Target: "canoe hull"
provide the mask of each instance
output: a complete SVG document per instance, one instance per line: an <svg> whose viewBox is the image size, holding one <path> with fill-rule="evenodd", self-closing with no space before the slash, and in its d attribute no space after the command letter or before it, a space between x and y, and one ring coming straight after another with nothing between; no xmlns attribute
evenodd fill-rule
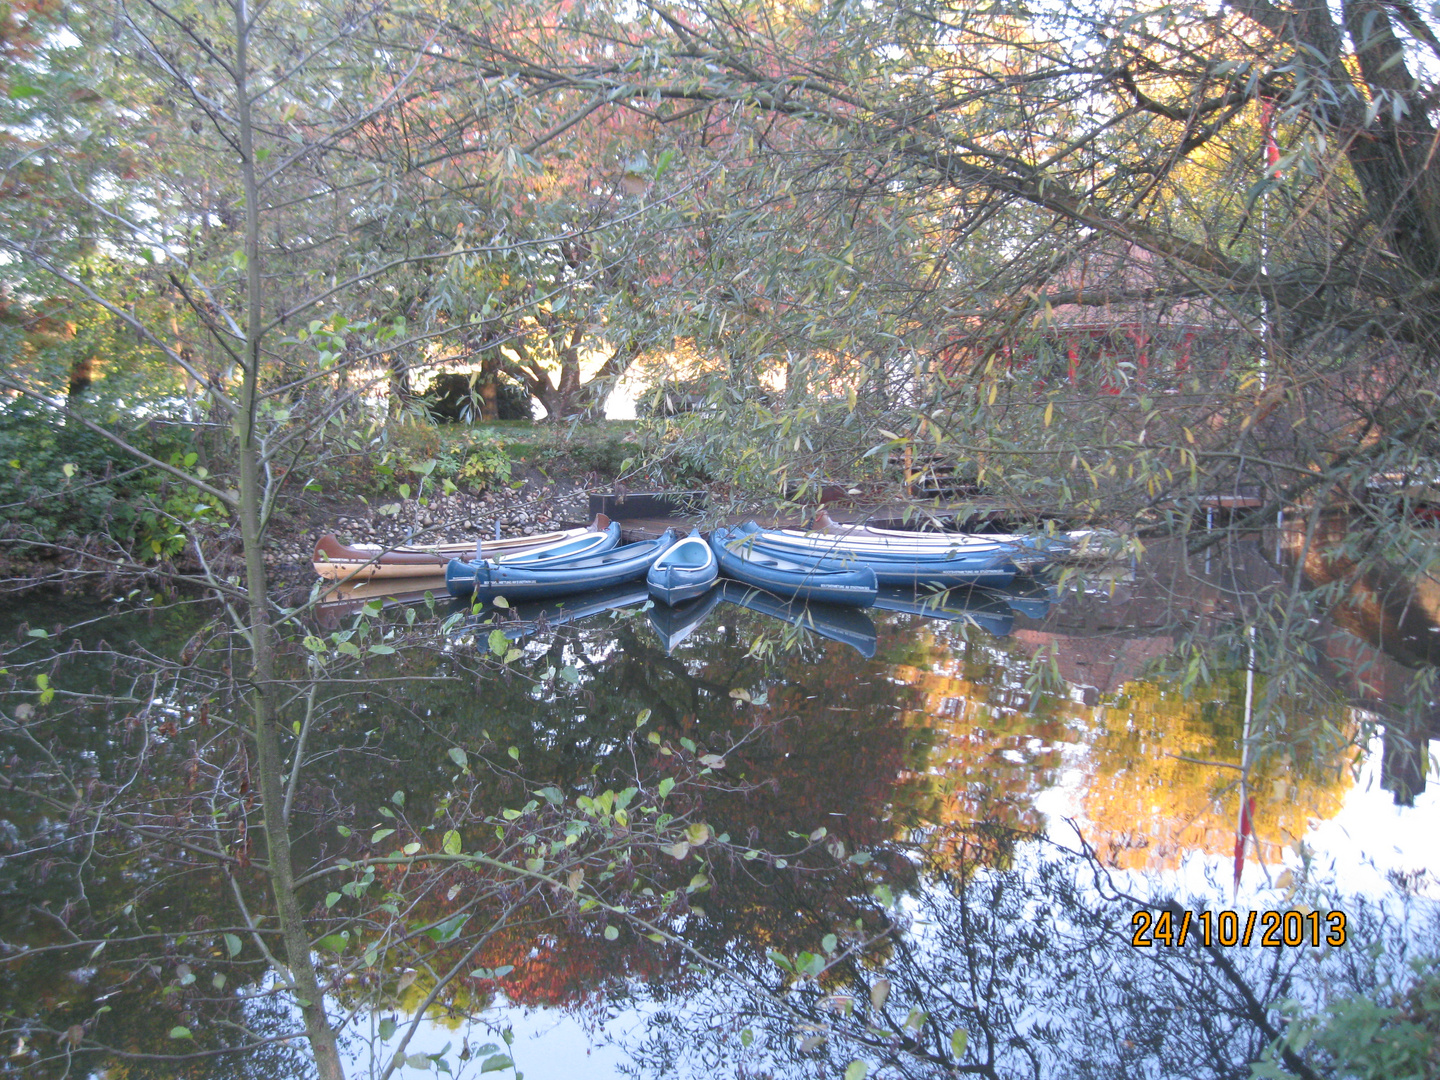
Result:
<svg viewBox="0 0 1440 1080"><path fill-rule="evenodd" d="M702 595L716 582L720 568L711 547L696 531L675 544L656 561L647 572L647 584L651 595L668 607Z"/></svg>
<svg viewBox="0 0 1440 1080"><path fill-rule="evenodd" d="M668 530L660 539L617 547L603 554L575 560L563 565L517 565L486 560L479 563L453 559L446 568L446 588L453 596L489 600L499 595L510 601L559 597L610 587L643 578L654 561L675 542L675 532Z"/></svg>
<svg viewBox="0 0 1440 1080"><path fill-rule="evenodd" d="M794 541L786 534L752 525L742 527L746 543L761 551L792 559L807 558L815 560L817 566L830 569L868 567L874 572L878 587L930 590L970 585L1003 586L1011 583L1017 571L1012 548L1007 545L991 545L966 551L939 549L934 551L878 552L841 543L835 538L823 546Z"/></svg>
<svg viewBox="0 0 1440 1080"><path fill-rule="evenodd" d="M915 552L931 552L938 549L960 552L994 544L1012 552L1012 561L1026 573L1070 554L1073 544L1053 536L1032 536L1022 533L949 533L876 527L865 524L837 525L823 509L815 518L815 529L804 534L794 530L785 530L786 535L815 537L833 537L845 544L867 550L911 550Z"/></svg>
<svg viewBox="0 0 1440 1080"><path fill-rule="evenodd" d="M876 593L876 575L869 566L847 567L823 566L823 559L774 554L754 547L747 536L733 534L724 528L713 531L710 540L722 573L728 577L787 599L839 604L856 607L868 607L873 603Z"/></svg>

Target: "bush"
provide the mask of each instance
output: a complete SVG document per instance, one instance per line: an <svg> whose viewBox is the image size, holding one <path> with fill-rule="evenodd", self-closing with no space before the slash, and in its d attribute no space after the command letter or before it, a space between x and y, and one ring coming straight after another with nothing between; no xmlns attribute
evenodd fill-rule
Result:
<svg viewBox="0 0 1440 1080"><path fill-rule="evenodd" d="M50 414L15 403L0 411L0 517L9 525L11 534L49 543L69 534L84 535L104 533L127 540L134 530L138 508L161 489L152 471L138 469L134 459L103 437L73 422L64 424ZM138 428L125 433L125 438L157 457L167 459L182 448L171 432Z"/></svg>
<svg viewBox="0 0 1440 1080"><path fill-rule="evenodd" d="M439 422L475 423L479 421L481 390L486 383L473 375L456 372L440 372L435 375L421 398L431 418ZM533 402L527 389L507 379L494 380L498 420L533 420Z"/></svg>

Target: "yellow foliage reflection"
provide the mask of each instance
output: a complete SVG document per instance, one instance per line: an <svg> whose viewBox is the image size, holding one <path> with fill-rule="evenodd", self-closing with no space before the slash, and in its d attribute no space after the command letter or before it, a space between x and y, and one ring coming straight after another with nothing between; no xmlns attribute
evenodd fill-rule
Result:
<svg viewBox="0 0 1440 1080"><path fill-rule="evenodd" d="M905 637L892 652L891 677L916 691L903 712L905 723L923 731L933 750L921 773L908 778L914 818L929 823L923 834L930 857L943 864L977 827L1039 831L1047 822L1038 804L1041 794L1062 788L1063 796L1045 809L1072 815L1104 864L1130 869L1175 869L1190 854L1233 854L1239 813L1244 707L1244 672L1226 674L1188 697L1169 681L1142 677L1139 668L1157 651L1119 640L1110 647L1117 662L1105 669L1112 688L1098 688L1067 681L1061 693L1032 694L1024 686L1039 648L1056 649L1063 674L1085 669L1066 650L1090 656L1097 649L1094 637L1072 642L1060 635L1030 635L1036 639L964 640L954 626L930 627L918 621L893 628ZM1352 782L1344 747L1332 734L1354 729L1347 709L1282 701L1287 730L1267 730L1253 740L1247 792L1256 800L1254 825L1261 859L1272 864L1305 835L1308 820L1333 817Z"/></svg>

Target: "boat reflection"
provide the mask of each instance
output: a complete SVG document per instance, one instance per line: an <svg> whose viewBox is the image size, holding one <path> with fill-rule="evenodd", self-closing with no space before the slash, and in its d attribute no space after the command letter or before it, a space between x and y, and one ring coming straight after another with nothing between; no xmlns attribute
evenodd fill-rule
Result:
<svg viewBox="0 0 1440 1080"><path fill-rule="evenodd" d="M870 659L877 650L874 620L857 608L814 602L792 601L735 581L723 581L700 596L672 607L651 603L644 583L626 584L553 601L538 601L501 607L488 605L474 622L493 622L511 641L606 613L645 608L650 626L668 655L699 630L720 603L730 603L848 646ZM1033 620L1043 619L1056 600L1054 587L1029 579L1012 588L999 590L971 587L934 592L896 588L881 589L874 607L946 622L970 624L998 638L1011 634L1017 613Z"/></svg>
<svg viewBox="0 0 1440 1080"><path fill-rule="evenodd" d="M815 602L789 601L736 581L725 581L718 587L723 601L760 613L849 646L868 659L874 656L876 649L876 632L874 622L862 611L853 607Z"/></svg>
<svg viewBox="0 0 1440 1080"><path fill-rule="evenodd" d="M644 579L559 599L520 603L507 608L488 606L475 620L481 622L495 622L509 640L515 641L560 625L572 623L598 615L641 607L651 601Z"/></svg>
<svg viewBox="0 0 1440 1080"><path fill-rule="evenodd" d="M337 629L345 617L359 612L364 605L378 600L384 608L439 602L437 609L448 613L458 608L444 592L443 583L433 576L413 578L396 578L347 583L323 590L314 609L316 621L323 629Z"/></svg>

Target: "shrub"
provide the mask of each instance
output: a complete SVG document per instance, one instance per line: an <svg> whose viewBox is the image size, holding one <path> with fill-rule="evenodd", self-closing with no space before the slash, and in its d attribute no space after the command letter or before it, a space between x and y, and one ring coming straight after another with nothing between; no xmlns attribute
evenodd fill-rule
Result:
<svg viewBox="0 0 1440 1080"><path fill-rule="evenodd" d="M440 422L474 423L479 421L481 390L486 383L476 376L458 372L439 372L434 376L422 398L430 418ZM494 383L497 418L501 420L533 420L533 403L528 389L506 379L495 379Z"/></svg>
<svg viewBox="0 0 1440 1080"><path fill-rule="evenodd" d="M51 414L16 403L0 410L0 515L13 533L41 542L52 542L66 535L110 534L118 539L129 539L140 507L161 488L158 479L150 470L137 468L135 460L101 436L74 422L62 423ZM164 429L139 427L125 433L125 439L166 460L178 449L176 435Z"/></svg>

